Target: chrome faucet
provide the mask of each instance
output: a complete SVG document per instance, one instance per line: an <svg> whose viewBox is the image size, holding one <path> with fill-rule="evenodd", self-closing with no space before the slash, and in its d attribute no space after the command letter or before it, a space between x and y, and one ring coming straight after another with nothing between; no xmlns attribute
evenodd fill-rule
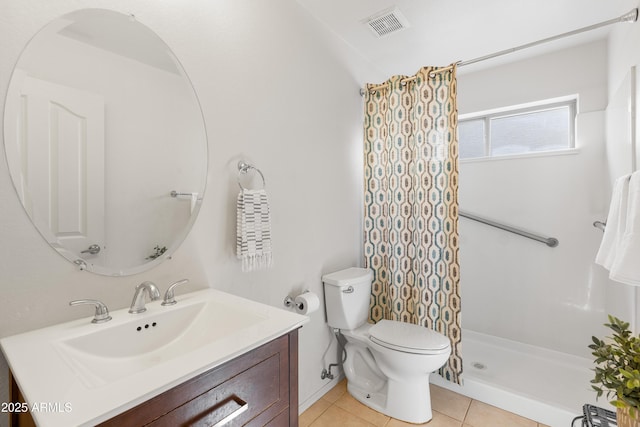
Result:
<svg viewBox="0 0 640 427"><path fill-rule="evenodd" d="M175 299L174 292L174 290L177 286L188 283L190 281L187 279L183 279L181 280L176 282L170 285L165 294L163 302L160 304L163 306L167 306L174 305L177 303Z"/></svg>
<svg viewBox="0 0 640 427"><path fill-rule="evenodd" d="M160 294L158 289L155 284L149 281L146 281L136 286L134 296L128 313L135 314L142 313L146 311L145 302L145 291L149 296L151 302L160 298Z"/></svg>
<svg viewBox="0 0 640 427"><path fill-rule="evenodd" d="M68 305L73 306L84 304L89 304L95 306L95 310L94 317L91 323L103 323L108 321L112 319L110 315L106 305L100 301L91 299L85 299L79 300L70 301Z"/></svg>

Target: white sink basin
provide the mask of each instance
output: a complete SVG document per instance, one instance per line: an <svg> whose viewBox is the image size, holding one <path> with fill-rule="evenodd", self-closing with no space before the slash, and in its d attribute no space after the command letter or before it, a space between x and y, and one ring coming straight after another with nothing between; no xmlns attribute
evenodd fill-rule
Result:
<svg viewBox="0 0 640 427"><path fill-rule="evenodd" d="M88 355L112 359L132 357L138 357L154 351L171 343L181 336L186 330L190 328L205 306L205 302L185 306L177 306L175 310L160 312L143 318L131 317L129 322L113 326L107 323L103 324L104 328L96 329L85 335L62 340L60 344L63 351L76 351Z"/></svg>
<svg viewBox="0 0 640 427"><path fill-rule="evenodd" d="M167 307L158 306L157 301L146 313L126 316L126 321L117 323L110 322L92 327L85 334L63 339L56 343L61 356L88 387L103 386L111 382L154 367L163 362L187 353L218 340L222 337L232 335L266 319L266 316L239 307L226 305L209 298L205 300L187 297L178 305Z"/></svg>
<svg viewBox="0 0 640 427"><path fill-rule="evenodd" d="M158 300L147 304L147 311L141 314L129 314L127 308L111 312L112 320L101 324L93 324L90 317L0 339L0 346L28 404L49 403L66 410L31 412L38 426L90 426L106 420L208 370L301 326L309 319L305 316L210 289L176 296L178 304L164 308Z"/></svg>

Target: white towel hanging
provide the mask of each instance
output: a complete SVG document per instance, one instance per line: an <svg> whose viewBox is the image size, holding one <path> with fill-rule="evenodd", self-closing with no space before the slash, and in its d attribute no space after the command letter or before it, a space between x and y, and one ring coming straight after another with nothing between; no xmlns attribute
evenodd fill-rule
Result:
<svg viewBox="0 0 640 427"><path fill-rule="evenodd" d="M263 189L256 190L244 189L238 194L237 205L237 256L242 262L242 271L247 272L271 267L273 262L272 258L270 212L266 191Z"/></svg>
<svg viewBox="0 0 640 427"><path fill-rule="evenodd" d="M599 250L596 256L595 262L610 270L615 259L626 222L628 189L630 174L617 178L614 184L606 226Z"/></svg>
<svg viewBox="0 0 640 427"><path fill-rule="evenodd" d="M610 279L631 285L640 286L640 171L632 174L623 176L617 179L614 186L605 232L595 261L609 270Z"/></svg>
<svg viewBox="0 0 640 427"><path fill-rule="evenodd" d="M631 175L628 183L628 187L626 207L626 214L624 226L624 231L620 239L617 252L613 263L610 270L610 279L631 285L640 286L640 172L636 172Z"/></svg>

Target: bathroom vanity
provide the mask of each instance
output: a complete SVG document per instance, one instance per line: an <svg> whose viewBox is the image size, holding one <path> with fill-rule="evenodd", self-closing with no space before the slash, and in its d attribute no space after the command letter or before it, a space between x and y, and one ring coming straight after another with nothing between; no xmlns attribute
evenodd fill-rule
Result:
<svg viewBox="0 0 640 427"><path fill-rule="evenodd" d="M304 316L214 290L210 289L179 296L176 306L163 307L156 301L147 305L148 312L132 316L125 308L112 313L113 320L96 326L87 318L1 339L0 343L12 373L12 401L25 403L38 426L180 426L245 425L296 426L298 417L298 384L297 363L298 329L309 319ZM26 414L14 410L11 417L12 427L33 425Z"/></svg>
<svg viewBox="0 0 640 427"><path fill-rule="evenodd" d="M77 9L49 23L30 40L15 66L7 93L4 118L4 139L8 165L19 199L33 224L48 244L80 271L111 277L131 276L152 269L171 257L191 230L203 199L208 173L208 148L203 116L194 88L171 49L133 15L102 9ZM109 313L101 302L82 300L72 304L96 303L101 312L93 318L86 318L0 339L0 346L10 368L12 402L4 402L0 418L10 413L12 426L66 427L75 426L111 426L250 425L297 426L297 359L298 331L308 317L211 289L176 296L175 306L153 301L142 310L144 300L135 298L131 313L126 308ZM55 177L43 164L55 164ZM50 135L55 135L55 150L51 150ZM55 225L46 219L55 210ZM59 310L80 310L63 305Z"/></svg>
<svg viewBox="0 0 640 427"><path fill-rule="evenodd" d="M212 369L118 415L98 425L103 427L144 426L214 425L226 419L230 426L232 419L238 425L273 426L298 426L298 404L297 359L298 331L295 330L218 367ZM27 427L35 425L29 413L12 412L10 427ZM11 390L11 402L21 404L25 402L15 381L12 377Z"/></svg>
<svg viewBox="0 0 640 427"><path fill-rule="evenodd" d="M99 425L106 427L118 427L128 425L145 426L214 425L226 419L229 425L241 425L264 426L298 426L297 341L297 329L235 359L182 384Z"/></svg>

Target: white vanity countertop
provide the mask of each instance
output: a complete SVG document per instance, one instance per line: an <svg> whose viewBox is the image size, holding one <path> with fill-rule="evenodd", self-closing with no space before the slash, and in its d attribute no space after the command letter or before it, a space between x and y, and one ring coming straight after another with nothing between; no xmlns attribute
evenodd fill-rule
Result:
<svg viewBox="0 0 640 427"><path fill-rule="evenodd" d="M308 321L308 317L212 289L175 296L178 303L171 307L162 307L159 300L147 304L147 312L135 315L128 314L128 308L112 312L112 320L102 324L93 324L86 318L0 339L0 345L15 378L24 396L32 416L40 427L93 426L127 410L206 371L293 330L298 328ZM219 319L210 323L211 330L225 329L212 341L190 346L202 335L209 335L202 326L210 319L201 314L198 323L194 322L178 333L171 346L171 336L168 343L141 356L108 355L104 358L92 356L85 358L93 363L102 363L110 366L109 376L94 376L89 364L75 364L75 359L64 352L65 342L105 331L118 331L124 327L129 329L133 318L136 324L144 324L146 320L152 321L173 310L184 309L204 302L215 302L216 307L223 307L228 313L245 312L259 319L243 324L227 314L222 326ZM119 375L123 367L131 370L125 375ZM183 346L184 339L190 345Z"/></svg>

